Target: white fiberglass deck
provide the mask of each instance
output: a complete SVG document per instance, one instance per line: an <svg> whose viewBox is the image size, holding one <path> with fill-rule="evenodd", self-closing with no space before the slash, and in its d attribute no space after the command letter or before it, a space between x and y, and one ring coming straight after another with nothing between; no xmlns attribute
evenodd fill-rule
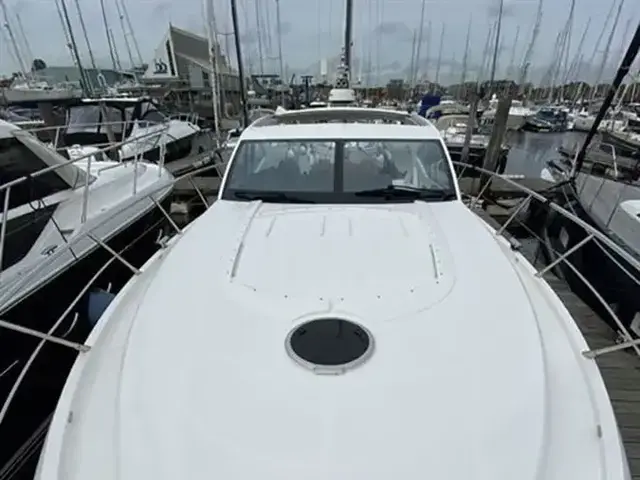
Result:
<svg viewBox="0 0 640 480"><path fill-rule="evenodd" d="M275 205L220 200L152 260L111 306L88 342L92 347L75 366L54 417L40 467L39 480L177 478L369 480L429 476L436 478L497 480L528 479L623 479L625 460L609 399L595 362L580 355L588 346L560 300L524 258L459 201L366 206ZM317 375L293 362L285 350L285 337L294 326L310 318L341 316L359 321L373 333L376 349L368 361L343 375Z"/></svg>

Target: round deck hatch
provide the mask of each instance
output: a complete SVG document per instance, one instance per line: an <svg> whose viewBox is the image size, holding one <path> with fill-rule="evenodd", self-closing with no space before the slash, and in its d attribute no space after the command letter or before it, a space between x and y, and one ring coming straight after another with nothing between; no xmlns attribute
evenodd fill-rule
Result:
<svg viewBox="0 0 640 480"><path fill-rule="evenodd" d="M340 319L329 318L309 321L298 326L289 333L286 343L287 351L292 358L305 367L315 370L334 371L339 374L362 363L373 353L373 338L367 329L351 321Z"/></svg>

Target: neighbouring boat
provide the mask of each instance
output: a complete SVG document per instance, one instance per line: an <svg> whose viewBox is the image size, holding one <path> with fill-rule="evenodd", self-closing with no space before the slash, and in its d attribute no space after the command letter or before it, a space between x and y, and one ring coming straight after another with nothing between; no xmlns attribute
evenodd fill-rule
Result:
<svg viewBox="0 0 640 480"><path fill-rule="evenodd" d="M576 174L574 181L564 185L564 207L582 220L607 236L619 248L615 248L596 239L587 240L588 232L575 223L558 214L554 214L547 218L543 233L546 242L544 252L550 262L559 256L568 253L568 259L596 290L589 289L570 266L562 262L555 269L585 301L605 319L614 330L619 331L619 326L611 314L612 311L627 329L640 338L640 274L638 268L640 264L640 187L624 170L611 168L605 170L594 168ZM560 165L554 164L545 172L558 182L569 178L569 172ZM587 242L573 254L569 251L582 242ZM613 170L621 172L617 177L613 176ZM605 301L609 308L603 305L601 299Z"/></svg>
<svg viewBox="0 0 640 480"><path fill-rule="evenodd" d="M535 112L529 108L524 106L522 102L518 100L513 100L510 107L506 126L508 130L513 130L517 131L522 129L529 118L533 116ZM497 110L498 101L495 93L490 102L489 108L483 112L480 120L482 124L487 125L493 125L493 124Z"/></svg>
<svg viewBox="0 0 640 480"><path fill-rule="evenodd" d="M568 113L564 108L552 107L544 107L540 109L532 116L527 119L523 129L528 131L541 132L562 132L568 130Z"/></svg>
<svg viewBox="0 0 640 480"><path fill-rule="evenodd" d="M84 99L67 107L65 128L61 131L62 142L56 142L57 145L74 146L76 151L84 152L77 147L106 145L111 141L127 141L121 147L113 152L114 159L129 160L137 156L156 163L162 155L166 164L176 162L192 155L204 153L214 147L209 137L195 122L179 118L173 118L162 112L155 101L147 97L114 97L110 98Z"/></svg>
<svg viewBox="0 0 640 480"><path fill-rule="evenodd" d="M617 152L621 155L640 160L640 132L635 131L626 128L619 130L603 130L601 134L604 141L615 146Z"/></svg>
<svg viewBox="0 0 640 480"><path fill-rule="evenodd" d="M156 251L155 244L163 217L155 205L168 202L174 179L165 168L146 162L91 162L87 159L70 162L27 132L0 120L0 177L4 182L0 187L0 198L3 206L0 236L0 319L16 326L54 334L75 341L84 341L91 328L87 307L89 292L83 294L81 303L71 311L66 310L86 284L111 257L109 249L120 252L132 265L140 265ZM11 394L13 386L27 368L26 374L9 409L7 417L0 424L0 469L51 413L75 357L72 350L47 342L34 363L29 367L30 358L41 339L3 326L0 330L0 406ZM116 263L100 275L100 285L107 289L121 287L132 273Z"/></svg>
<svg viewBox="0 0 640 480"><path fill-rule="evenodd" d="M435 122L435 126L441 133L453 162L459 162L461 159L468 127L469 115L449 114L441 114ZM487 148L488 148L490 137L490 129L484 126L478 126L477 120L472 127L472 132L469 145L469 151L468 164L479 167L482 167ZM496 171L499 173L504 173L507 164L509 148L506 144L502 144ZM456 172L460 175L470 176L477 175L477 172L473 169L456 166Z"/></svg>
<svg viewBox="0 0 640 480"><path fill-rule="evenodd" d="M431 477L461 480L511 480L517 478L631 479L609 396L595 361L582 354L588 345L558 296L517 249L463 203L451 161L439 132L422 118L395 111L336 107L279 113L262 118L243 131L229 164L216 203L159 251L112 301L88 339L69 376L52 421L35 480L120 480L194 478L324 480L331 477L358 480Z"/></svg>

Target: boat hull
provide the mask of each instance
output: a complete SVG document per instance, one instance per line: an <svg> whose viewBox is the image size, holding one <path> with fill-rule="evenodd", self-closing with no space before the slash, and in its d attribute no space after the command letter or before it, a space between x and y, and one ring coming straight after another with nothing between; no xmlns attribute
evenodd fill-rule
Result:
<svg viewBox="0 0 640 480"><path fill-rule="evenodd" d="M19 466L16 478L32 478L37 464L38 452L44 438L45 428L38 438L32 439L33 435L48 418L53 411L70 369L77 355L77 351L47 341L25 376L0 427L0 478L7 472L10 465ZM2 315L4 320L46 333L64 312L83 288L112 256L102 247L98 247ZM164 216L157 208L153 208L105 242L134 266L141 266L157 249L156 241L162 227L166 231ZM0 405L3 404L29 357L39 343L39 339L9 330L0 329L0 338L3 347L0 353L0 373L5 372L0 378ZM85 294L76 307L65 318L53 335L75 342L83 342L91 330L88 308L88 295ZM131 271L115 259L94 282L94 287L116 291L124 285L131 276ZM37 444L22 466L17 460L17 452L31 443ZM168 208L170 196L161 202Z"/></svg>
<svg viewBox="0 0 640 480"><path fill-rule="evenodd" d="M616 155L625 156L640 159L640 143L629 140L623 135L618 134L615 132L605 130L601 133L603 140L603 142L608 143L614 146L616 150Z"/></svg>

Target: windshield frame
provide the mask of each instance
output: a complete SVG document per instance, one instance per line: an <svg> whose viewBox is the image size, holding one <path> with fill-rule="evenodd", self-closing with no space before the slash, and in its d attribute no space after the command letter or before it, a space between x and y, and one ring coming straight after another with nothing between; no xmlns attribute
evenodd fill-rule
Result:
<svg viewBox="0 0 640 480"><path fill-rule="evenodd" d="M333 174L334 180L333 190L327 191L305 191L287 190L282 192L287 195L312 201L319 204L363 204L386 203L405 203L416 200L405 197L391 198L381 197L377 198L355 195L359 192L339 190L339 186L344 177L344 152L345 144L356 142L390 142L403 142L410 143L429 142L436 145L446 163L446 174L451 190L446 191L448 201L462 200L458 183L448 150L440 138L419 138L389 137L367 138L338 138L326 137L244 139L240 138L236 145L218 193L218 200L239 201L248 201L237 197L234 192L266 193L267 194L279 192L275 190L256 190L234 189L227 186L238 164L239 152L251 144L262 144L274 142L317 143L331 142L335 143L334 152ZM423 201L442 201L435 198L430 199L419 199Z"/></svg>

